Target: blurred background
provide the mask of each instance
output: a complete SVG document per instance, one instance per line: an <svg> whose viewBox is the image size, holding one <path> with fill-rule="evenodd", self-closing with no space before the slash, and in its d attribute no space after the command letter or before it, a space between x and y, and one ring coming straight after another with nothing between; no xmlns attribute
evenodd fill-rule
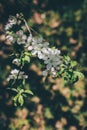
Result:
<svg viewBox="0 0 87 130"><path fill-rule="evenodd" d="M87 0L0 0L0 130L87 130L87 52ZM50 46L56 46L56 48L60 49L63 55L68 55L79 63L80 70L84 73L85 79L79 81L72 86L65 86L62 79L54 79L50 76L46 78L43 77L40 65L39 65L37 60L32 62L31 66L27 66L27 72L29 76L29 80L27 81L26 88L30 88L33 92L35 96L30 96L26 99L23 107L14 107L12 99L13 93L8 91L7 90L8 85L6 81L7 74L11 69L12 64L9 55L12 51L11 45L7 42L6 42L4 33L4 27L8 19L9 15L14 15L21 12L23 13L29 25L46 39L50 44Z"/></svg>

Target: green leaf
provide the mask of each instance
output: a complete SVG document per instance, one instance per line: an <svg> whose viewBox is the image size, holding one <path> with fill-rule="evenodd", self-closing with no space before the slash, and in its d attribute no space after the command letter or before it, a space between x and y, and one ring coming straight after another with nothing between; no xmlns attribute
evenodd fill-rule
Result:
<svg viewBox="0 0 87 130"><path fill-rule="evenodd" d="M76 61L71 61L71 66L74 67L78 64L77 63Z"/></svg>
<svg viewBox="0 0 87 130"><path fill-rule="evenodd" d="M32 91L30 90L25 90L24 93L32 95L34 95Z"/></svg>
<svg viewBox="0 0 87 130"><path fill-rule="evenodd" d="M19 94L18 94L12 99L16 102L19 96Z"/></svg>
<svg viewBox="0 0 87 130"><path fill-rule="evenodd" d="M17 107L17 103L19 95L18 93L13 99L15 107L16 105Z"/></svg>
<svg viewBox="0 0 87 130"><path fill-rule="evenodd" d="M32 55L28 52L23 53L28 56Z"/></svg>
<svg viewBox="0 0 87 130"><path fill-rule="evenodd" d="M8 88L6 89L14 91L18 93L17 89L13 88Z"/></svg>
<svg viewBox="0 0 87 130"><path fill-rule="evenodd" d="M24 58L24 61L30 62L30 57L26 55Z"/></svg>
<svg viewBox="0 0 87 130"><path fill-rule="evenodd" d="M64 59L68 61L70 61L71 60L69 56L64 56Z"/></svg>
<svg viewBox="0 0 87 130"><path fill-rule="evenodd" d="M84 79L84 76L81 72L75 71L74 72L80 79Z"/></svg>
<svg viewBox="0 0 87 130"><path fill-rule="evenodd" d="M21 94L18 98L18 102L20 105L21 107L24 103L24 100L22 95Z"/></svg>
<svg viewBox="0 0 87 130"><path fill-rule="evenodd" d="M22 84L25 85L25 79L23 79Z"/></svg>
<svg viewBox="0 0 87 130"><path fill-rule="evenodd" d="M44 112L45 117L48 119L53 119L53 116L51 112L50 108L46 108Z"/></svg>
<svg viewBox="0 0 87 130"><path fill-rule="evenodd" d="M73 73L73 75L71 81L73 83L77 82L78 80L78 76L77 75Z"/></svg>

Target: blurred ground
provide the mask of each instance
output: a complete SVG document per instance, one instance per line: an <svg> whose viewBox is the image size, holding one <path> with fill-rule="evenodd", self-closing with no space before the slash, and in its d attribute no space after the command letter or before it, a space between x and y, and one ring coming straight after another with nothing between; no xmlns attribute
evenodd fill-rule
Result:
<svg viewBox="0 0 87 130"><path fill-rule="evenodd" d="M0 130L87 130L87 86L87 44L87 4L87 0L75 0L77 1L69 0L43 0L45 1L39 0L0 0ZM29 80L25 87L29 88L36 94L32 97L28 97L23 107L22 108L18 107L16 109L13 105L12 98L13 93L7 91L8 84L5 79L12 66L11 61L9 55L12 51L11 46L5 39L4 30L4 26L6 23L9 15L14 15L20 12L22 12L27 20L29 25L50 42L50 46L54 45L61 50L63 55L67 54L74 59L79 63L80 70L84 73L85 77L84 81L78 81L75 85L71 86L64 86L63 79L58 79L54 80L51 76L46 79L42 77L40 67L36 66L32 60L31 68L27 67L27 72L29 75Z"/></svg>

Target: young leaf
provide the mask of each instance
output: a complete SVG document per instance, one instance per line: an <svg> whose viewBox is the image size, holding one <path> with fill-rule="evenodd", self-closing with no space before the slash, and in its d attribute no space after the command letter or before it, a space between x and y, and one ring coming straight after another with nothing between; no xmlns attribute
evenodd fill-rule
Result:
<svg viewBox="0 0 87 130"><path fill-rule="evenodd" d="M25 90L24 93L32 95L34 95L32 91L30 90Z"/></svg>
<svg viewBox="0 0 87 130"><path fill-rule="evenodd" d="M30 57L26 55L24 58L24 61L30 62Z"/></svg>
<svg viewBox="0 0 87 130"><path fill-rule="evenodd" d="M77 62L75 61L71 61L71 67L75 67L77 64Z"/></svg>
<svg viewBox="0 0 87 130"><path fill-rule="evenodd" d="M81 72L75 71L74 72L80 79L84 79L84 76Z"/></svg>
<svg viewBox="0 0 87 130"><path fill-rule="evenodd" d="M18 98L18 102L20 105L21 107L23 105L24 101L23 96L21 94Z"/></svg>

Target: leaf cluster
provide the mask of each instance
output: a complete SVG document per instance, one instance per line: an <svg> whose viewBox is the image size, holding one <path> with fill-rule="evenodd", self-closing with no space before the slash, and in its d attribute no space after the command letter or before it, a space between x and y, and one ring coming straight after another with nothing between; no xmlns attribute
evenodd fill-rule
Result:
<svg viewBox="0 0 87 130"><path fill-rule="evenodd" d="M68 84L74 84L75 83L80 79L84 79L84 75L80 72L79 71L77 68L78 68L78 65L76 61L70 60L72 59L68 56L64 56L63 61L63 62L60 67L60 69L57 73L58 76L63 76L64 78L65 85L66 84L70 83Z"/></svg>

